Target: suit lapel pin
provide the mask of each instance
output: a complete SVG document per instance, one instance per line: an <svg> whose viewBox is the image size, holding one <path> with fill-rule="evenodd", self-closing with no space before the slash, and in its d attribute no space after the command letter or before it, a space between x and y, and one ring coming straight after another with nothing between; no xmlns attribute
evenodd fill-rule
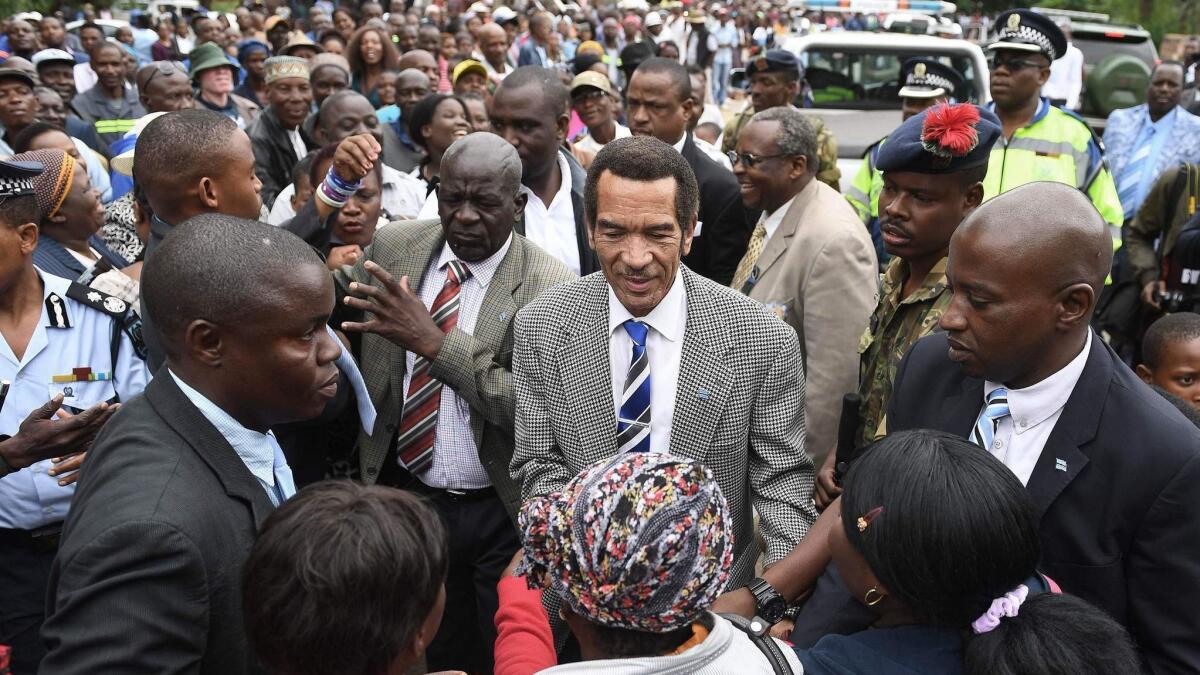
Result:
<svg viewBox="0 0 1200 675"><path fill-rule="evenodd" d="M1055 462L1055 466L1056 470L1064 472L1068 470L1067 462L1060 458L1056 458Z"/></svg>
<svg viewBox="0 0 1200 675"><path fill-rule="evenodd" d="M705 401L709 399L710 393L706 388L702 387L697 390L697 396L699 400Z"/></svg>
<svg viewBox="0 0 1200 675"><path fill-rule="evenodd" d="M501 312L499 316L499 320L503 322L508 320L508 316L507 312Z"/></svg>

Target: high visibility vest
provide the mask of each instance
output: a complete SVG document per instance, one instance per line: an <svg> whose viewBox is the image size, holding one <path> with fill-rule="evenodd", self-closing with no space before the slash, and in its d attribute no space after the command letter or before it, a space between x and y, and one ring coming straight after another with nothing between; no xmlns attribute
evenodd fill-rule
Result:
<svg viewBox="0 0 1200 675"><path fill-rule="evenodd" d="M1082 119L1049 104L1046 99L1041 99L1038 111L1029 125L1016 130L1011 139L1000 138L992 149L984 185L984 200L1031 182L1050 181L1071 185L1085 192L1106 222L1116 229L1113 237L1119 241L1119 229L1123 221L1123 212L1115 184L1103 160L1102 147Z"/></svg>
<svg viewBox="0 0 1200 675"><path fill-rule="evenodd" d="M863 162L845 194L846 199L856 211L864 224L870 226L872 220L878 218L878 199L883 186L882 173L875 167L881 147L888 138L885 137L869 147L863 156Z"/></svg>

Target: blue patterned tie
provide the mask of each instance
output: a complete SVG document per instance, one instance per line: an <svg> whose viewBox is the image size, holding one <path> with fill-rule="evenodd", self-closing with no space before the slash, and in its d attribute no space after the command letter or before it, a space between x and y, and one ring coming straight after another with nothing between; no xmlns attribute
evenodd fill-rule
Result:
<svg viewBox="0 0 1200 675"><path fill-rule="evenodd" d="M1003 388L997 388L987 395L985 407L980 414L971 433L970 440L986 450L991 451L996 430L1001 419L1010 415L1008 400L1008 391Z"/></svg>
<svg viewBox="0 0 1200 675"><path fill-rule="evenodd" d="M1118 187L1118 196L1124 210L1125 217L1130 218L1135 214L1137 205L1136 203L1142 182L1144 166L1150 155L1155 129L1151 126L1145 143L1139 146L1122 172Z"/></svg>
<svg viewBox="0 0 1200 675"><path fill-rule="evenodd" d="M617 441L619 453L650 451L651 393L651 378L649 358L646 348L646 340L648 333L648 325L634 320L627 320L623 325L633 342L631 363L622 393L622 402L617 422Z"/></svg>

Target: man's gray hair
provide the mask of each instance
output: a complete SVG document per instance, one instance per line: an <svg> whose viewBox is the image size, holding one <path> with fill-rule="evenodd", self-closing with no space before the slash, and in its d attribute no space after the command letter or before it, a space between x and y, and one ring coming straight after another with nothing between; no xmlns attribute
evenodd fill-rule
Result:
<svg viewBox="0 0 1200 675"><path fill-rule="evenodd" d="M501 179L505 190L511 190L514 195L519 191L523 172L523 166L519 155L514 147L501 137L490 133L472 133L453 143L445 152L442 159L442 167L453 166L458 160L460 155L466 155L462 161L480 161L495 162L497 172Z"/></svg>
<svg viewBox="0 0 1200 675"><path fill-rule="evenodd" d="M779 123L780 129L775 138L780 153L788 155L801 155L807 157L809 172L816 173L819 163L816 133L814 127L801 112L790 106L778 106L759 112L753 116L750 123L773 121Z"/></svg>

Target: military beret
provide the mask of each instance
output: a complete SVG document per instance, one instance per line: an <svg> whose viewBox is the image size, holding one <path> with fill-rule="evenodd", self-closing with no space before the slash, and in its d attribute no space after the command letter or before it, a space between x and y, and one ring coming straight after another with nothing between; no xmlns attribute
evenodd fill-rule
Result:
<svg viewBox="0 0 1200 675"><path fill-rule="evenodd" d="M798 58L792 52L782 49L770 49L763 54L752 59L745 69L747 76L758 73L779 72L793 74L798 77L802 76L803 68Z"/></svg>
<svg viewBox="0 0 1200 675"><path fill-rule="evenodd" d="M992 147L1002 133L1001 123L993 112L972 104L938 104L906 120L882 143L875 166L881 171L899 171L930 174L944 174L956 172L986 164L989 160Z"/></svg>
<svg viewBox="0 0 1200 675"><path fill-rule="evenodd" d="M1067 48L1067 42L1064 34L1051 18L1027 9L1014 9L1003 13L997 17L996 24L997 28L995 39L988 47L989 50L1003 49L1024 51L1043 54L1052 61L1064 55Z"/></svg>
<svg viewBox="0 0 1200 675"><path fill-rule="evenodd" d="M933 58L916 57L904 62L901 72L902 87L898 95L903 98L934 98L942 96L953 97L963 85L963 77L951 67Z"/></svg>

